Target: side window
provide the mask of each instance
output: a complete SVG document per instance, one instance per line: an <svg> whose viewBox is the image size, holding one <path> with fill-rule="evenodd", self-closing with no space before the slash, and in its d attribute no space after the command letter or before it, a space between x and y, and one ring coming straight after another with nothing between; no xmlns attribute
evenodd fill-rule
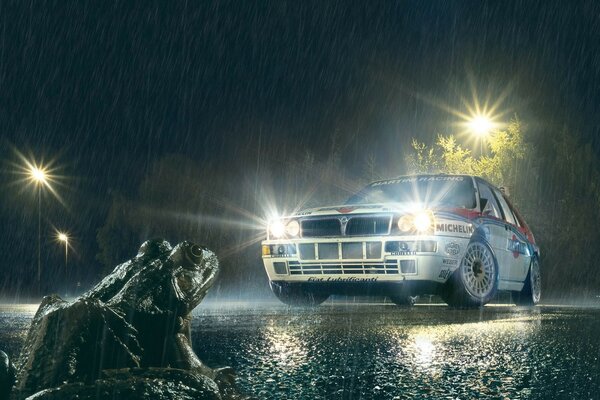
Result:
<svg viewBox="0 0 600 400"><path fill-rule="evenodd" d="M500 208L497 202L495 197L492 192L490 187L484 183L478 180L478 186L480 198L480 203L482 199L486 199L487 202L482 212L485 216L486 215L501 219L502 217L500 213Z"/></svg>
<svg viewBox="0 0 600 400"><path fill-rule="evenodd" d="M508 204L504 198L502 193L498 190L494 188L494 193L498 199L499 202L501 207L506 221L516 226L516 222L511 210Z"/></svg>

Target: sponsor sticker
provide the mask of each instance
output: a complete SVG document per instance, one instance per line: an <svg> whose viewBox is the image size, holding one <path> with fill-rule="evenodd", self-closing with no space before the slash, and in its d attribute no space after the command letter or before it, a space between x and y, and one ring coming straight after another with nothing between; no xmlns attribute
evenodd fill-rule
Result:
<svg viewBox="0 0 600 400"><path fill-rule="evenodd" d="M438 277L440 279L444 279L448 278L451 274L451 270L449 269L442 269L439 274Z"/></svg>
<svg viewBox="0 0 600 400"><path fill-rule="evenodd" d="M445 248L445 252L449 255L455 256L459 254L461 249L459 244L455 242L450 242L446 244Z"/></svg>
<svg viewBox="0 0 600 400"><path fill-rule="evenodd" d="M375 282L379 279L376 277L368 278L346 277L309 277L307 282Z"/></svg>
<svg viewBox="0 0 600 400"><path fill-rule="evenodd" d="M445 266L457 266L458 264L458 260L456 259L448 259L446 258L442 260L442 264Z"/></svg>
<svg viewBox="0 0 600 400"><path fill-rule="evenodd" d="M474 231L474 227L470 224L446 223L436 223L436 231L439 232L453 233L472 234Z"/></svg>

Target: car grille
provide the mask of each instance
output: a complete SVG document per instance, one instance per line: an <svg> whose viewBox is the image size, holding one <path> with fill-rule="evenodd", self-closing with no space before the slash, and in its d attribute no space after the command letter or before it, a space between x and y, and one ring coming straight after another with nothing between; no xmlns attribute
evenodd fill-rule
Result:
<svg viewBox="0 0 600 400"><path fill-rule="evenodd" d="M359 262L361 263L313 263L307 264L296 261L290 261L288 264L290 275L342 275L346 274L371 275L394 275L399 274L399 266L397 260L391 260L381 263Z"/></svg>
<svg viewBox="0 0 600 400"><path fill-rule="evenodd" d="M365 242L346 242L338 243L334 242L320 243L305 243L299 244L299 254L301 260L331 260L345 259L346 260L376 260L382 258L382 243L379 241L369 241Z"/></svg>
<svg viewBox="0 0 600 400"><path fill-rule="evenodd" d="M313 219L305 220L301 222L302 234L303 237L316 237L337 236L341 236L341 221L337 218L328 218L326 219Z"/></svg>
<svg viewBox="0 0 600 400"><path fill-rule="evenodd" d="M391 215L379 215L371 216L357 215L352 216L317 218L310 218L301 221L301 227L302 237L306 238L315 237L355 236L380 235L388 235L390 230Z"/></svg>
<svg viewBox="0 0 600 400"><path fill-rule="evenodd" d="M379 235L389 234L390 226L390 216L380 216L376 217L354 217L349 219L346 228L345 234L348 236Z"/></svg>

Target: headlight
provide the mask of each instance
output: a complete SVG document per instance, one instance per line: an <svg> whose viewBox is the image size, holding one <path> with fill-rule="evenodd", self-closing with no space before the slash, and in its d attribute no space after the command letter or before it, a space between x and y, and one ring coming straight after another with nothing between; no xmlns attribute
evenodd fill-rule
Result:
<svg viewBox="0 0 600 400"><path fill-rule="evenodd" d="M286 230L284 224L280 221L273 221L269 226L269 231L272 236L276 238L282 238Z"/></svg>
<svg viewBox="0 0 600 400"><path fill-rule="evenodd" d="M299 222L295 220L291 220L286 226L286 233L290 236L298 236L298 235L300 231L300 226Z"/></svg>
<svg viewBox="0 0 600 400"><path fill-rule="evenodd" d="M409 214L407 214L399 218L398 223L398 228L403 232L408 232L412 230L413 230L413 216Z"/></svg>
<svg viewBox="0 0 600 400"><path fill-rule="evenodd" d="M417 212L413 214L407 214L400 217L398 221L398 229L402 232L406 233L411 232L424 233L433 230L434 219L433 213L429 210L423 210Z"/></svg>
<svg viewBox="0 0 600 400"><path fill-rule="evenodd" d="M296 220L291 220L285 224L282 220L277 220L272 222L269 226L269 231L271 235L275 238L281 238L287 235L287 236L294 237L299 235L300 231L300 223Z"/></svg>

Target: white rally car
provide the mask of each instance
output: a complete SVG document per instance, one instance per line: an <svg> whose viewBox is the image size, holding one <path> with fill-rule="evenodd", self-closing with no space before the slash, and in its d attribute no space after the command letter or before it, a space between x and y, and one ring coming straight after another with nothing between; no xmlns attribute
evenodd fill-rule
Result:
<svg viewBox="0 0 600 400"><path fill-rule="evenodd" d="M395 304L412 305L419 294L439 294L448 305L461 307L481 306L489 302L499 290L512 292L515 303L522 305L536 305L541 295L539 251L529 227L502 191L479 177L460 175L418 175L373 182L340 206L312 209L270 221L266 240L262 242L262 257L272 291L283 302L290 305L318 305L334 294L388 296Z"/></svg>

